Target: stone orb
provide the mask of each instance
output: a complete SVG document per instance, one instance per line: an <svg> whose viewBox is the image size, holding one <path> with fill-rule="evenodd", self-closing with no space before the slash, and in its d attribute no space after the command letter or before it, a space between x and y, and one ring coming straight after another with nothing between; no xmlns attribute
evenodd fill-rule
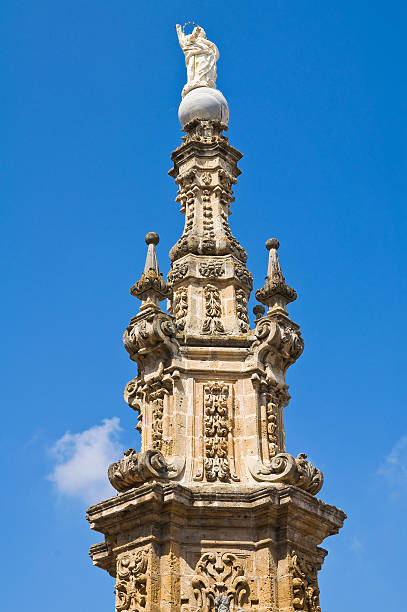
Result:
<svg viewBox="0 0 407 612"><path fill-rule="evenodd" d="M216 120L221 122L227 124L229 119L229 109L227 101L221 92L216 89L208 87L199 87L190 91L182 100L178 112L178 117L183 129L186 124L195 119L208 120Z"/></svg>

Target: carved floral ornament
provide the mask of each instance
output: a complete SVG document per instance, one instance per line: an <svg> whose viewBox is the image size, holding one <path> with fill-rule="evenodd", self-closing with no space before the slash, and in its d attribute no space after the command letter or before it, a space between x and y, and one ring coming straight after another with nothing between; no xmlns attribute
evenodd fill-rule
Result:
<svg viewBox="0 0 407 612"><path fill-rule="evenodd" d="M188 295L186 287L182 287L175 293L174 300L174 313L176 324L177 330L182 331L185 327L186 318L188 310Z"/></svg>
<svg viewBox="0 0 407 612"><path fill-rule="evenodd" d="M186 276L188 272L188 265L186 264L179 264L175 266L170 271L167 278L169 283L173 283L184 279Z"/></svg>
<svg viewBox="0 0 407 612"><path fill-rule="evenodd" d="M291 574L292 578L292 588L293 606L294 610L301 612L321 612L319 601L319 590L317 580L317 569L312 563L301 556L296 552L292 550L289 561Z"/></svg>
<svg viewBox="0 0 407 612"><path fill-rule="evenodd" d="M225 274L225 269L222 263L214 261L210 261L208 262L204 262L199 265L199 272L203 277L207 278L211 277L218 278Z"/></svg>
<svg viewBox="0 0 407 612"><path fill-rule="evenodd" d="M195 569L195 575L192 580L192 586L198 609L203 612L209 612L215 610L219 612L226 612L227 610L238 611L247 603L249 594L249 584L245 574L243 563L237 556L229 552L207 552L200 557Z"/></svg>
<svg viewBox="0 0 407 612"><path fill-rule="evenodd" d="M202 328L202 332L206 334L215 333L223 334L225 330L221 321L221 313L222 315L220 292L214 285L209 284L204 288L205 308L205 319Z"/></svg>
<svg viewBox="0 0 407 612"><path fill-rule="evenodd" d="M131 612L138 612L146 607L147 599L147 582L148 554L148 550L138 550L140 551L126 553L118 558L117 563L117 579L115 591L116 593L116 612L128 611Z"/></svg>
<svg viewBox="0 0 407 612"><path fill-rule="evenodd" d="M237 316L239 323L240 328L243 333L247 332L249 329L248 303L248 297L243 289L239 288L235 290L236 302L236 310Z"/></svg>
<svg viewBox="0 0 407 612"><path fill-rule="evenodd" d="M205 438L205 472L207 480L211 482L218 480L225 482L229 481L231 476L228 458L228 436L230 431L229 426L228 404L229 388L226 384L219 382L208 383L204 387L204 416Z"/></svg>

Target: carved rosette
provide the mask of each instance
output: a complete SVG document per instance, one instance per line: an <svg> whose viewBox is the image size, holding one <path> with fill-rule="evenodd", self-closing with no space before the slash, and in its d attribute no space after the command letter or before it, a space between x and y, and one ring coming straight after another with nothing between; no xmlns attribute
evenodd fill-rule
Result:
<svg viewBox="0 0 407 612"><path fill-rule="evenodd" d="M195 575L192 580L192 586L198 609L203 612L209 612L215 609L221 612L225 610L229 610L231 603L233 611L242 608L247 603L250 589L242 561L235 555L229 552L207 552L200 557L195 569Z"/></svg>
<svg viewBox="0 0 407 612"><path fill-rule="evenodd" d="M128 611L129 612L139 612L146 608L147 600L147 586L148 554L148 550L138 550L140 551L126 553L118 557L117 562L117 578L115 591L116 593L116 612Z"/></svg>
<svg viewBox="0 0 407 612"><path fill-rule="evenodd" d="M221 320L222 311L221 306L221 299L219 290L213 285L209 284L204 288L205 308L205 319L202 328L202 333L207 334L215 334L213 333L223 334L225 330Z"/></svg>
<svg viewBox="0 0 407 612"><path fill-rule="evenodd" d="M292 578L292 590L293 606L294 610L301 612L321 612L319 597L319 592L317 577L317 569L314 564L307 560L296 552L292 551L289 561L289 565Z"/></svg>

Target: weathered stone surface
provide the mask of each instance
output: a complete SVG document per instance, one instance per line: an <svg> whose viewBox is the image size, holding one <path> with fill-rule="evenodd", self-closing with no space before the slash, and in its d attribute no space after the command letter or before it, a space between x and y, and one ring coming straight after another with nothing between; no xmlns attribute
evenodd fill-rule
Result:
<svg viewBox="0 0 407 612"><path fill-rule="evenodd" d="M300 452L296 457L286 452L283 412L290 399L285 378L287 370L302 354L304 343L298 325L290 319L286 306L298 296L285 282L277 252L278 240L268 239L269 261L265 285L255 295L269 309L256 305L254 328L250 325L248 302L254 281L246 266L247 254L231 232L228 219L241 156L224 137L225 124L209 118L187 122L182 145L172 155L174 166L170 173L179 187L177 199L186 218L182 235L170 252L171 266L166 283L159 270L155 248L160 238L154 232L146 235L148 250L143 274L130 292L141 301L140 311L131 320L123 336L124 346L137 366L135 377L125 386L125 399L138 415L137 429L141 435L141 451L130 449L109 468L109 478L119 495L89 508L87 515L93 529L105 535L105 542L91 547L92 561L116 578L116 611L195 612L253 610L257 612L320 612L317 574L327 553L318 545L342 527L344 512L315 498L323 485L323 474ZM166 297L168 313L158 306Z"/></svg>
<svg viewBox="0 0 407 612"><path fill-rule="evenodd" d="M147 610L185 610L196 612L203 610L215 610L215 599L223 594L229 598L231 610L249 609L261 612L268 610L295 610L302 609L317 612L317 575L326 554L318 545L328 536L338 532L346 515L341 510L323 503L310 494L290 485L276 485L272 487L249 488L238 485L198 485L185 487L175 483L165 485L154 482L88 508L88 518L93 529L105 534L106 548L96 545L90 549L94 564L116 575L123 558L128 559L134 555L135 568L138 573L133 580L140 583L140 597L145 596ZM303 593L314 602L315 607L297 607ZM136 567L142 561L157 570L143 572ZM118 576L119 583L124 579Z"/></svg>

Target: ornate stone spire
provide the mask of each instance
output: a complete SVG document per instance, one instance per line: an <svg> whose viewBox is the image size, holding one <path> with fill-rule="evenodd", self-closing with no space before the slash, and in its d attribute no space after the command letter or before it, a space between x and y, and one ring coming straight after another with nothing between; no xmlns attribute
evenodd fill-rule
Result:
<svg viewBox="0 0 407 612"><path fill-rule="evenodd" d="M296 291L288 286L282 273L277 251L280 245L276 238L271 238L266 241L266 247L269 251L268 270L265 285L255 293L256 299L267 306L269 314L280 312L280 313L287 314L286 308L287 304L297 299L297 295Z"/></svg>
<svg viewBox="0 0 407 612"><path fill-rule="evenodd" d="M228 221L241 155L224 136L229 115L226 99L215 89L216 71L208 55L214 48L198 25L194 38L177 29L186 55L188 81L178 114L185 134L182 145L173 152L171 174L179 188L177 199L186 218L183 234L170 252L171 266L166 284L162 278L156 256L157 234L147 233L148 252L142 277L130 291L142 301L140 310L131 320L122 339L131 359L137 363L137 374L126 384L125 399L137 415L137 429L141 435L141 450L129 449L109 468L108 476L118 495L87 510L92 528L105 534L105 542L91 547L92 561L116 578L116 612L196 612L264 610L320 612L317 573L327 552L317 546L341 527L345 516L342 511L314 498L323 485L323 474L308 461L305 452L295 456L285 451L284 410L290 399L286 382L287 369L301 356L304 344L298 325L289 318L286 305L296 298L296 292L286 284L278 259L278 240L268 240L269 262L265 285L255 293L258 300L268 307L254 306L255 322L251 327L247 308L253 280L246 266L247 253L232 234ZM168 314L158 304L167 297Z"/></svg>
<svg viewBox="0 0 407 612"><path fill-rule="evenodd" d="M150 231L145 237L148 248L144 270L140 279L131 287L130 292L133 296L139 298L142 302L140 310L150 307L158 307L159 302L169 297L172 292L166 283L162 278L162 275L159 270L155 247L159 242L159 234Z"/></svg>
<svg viewBox="0 0 407 612"><path fill-rule="evenodd" d="M222 131L227 127L218 120L196 119L183 127L186 132L183 143L172 155L174 166L169 173L179 187L177 199L185 216L184 233L170 252L172 263L167 279L175 294L171 311L175 318L177 327L186 336L195 337L222 336L230 341L232 335L237 340L249 331L249 320L247 304L252 286L252 277L245 265L247 258L246 252L233 235L229 226L230 205L234 200L232 188L241 172L236 165L242 155L229 144ZM211 116L213 108L207 110L204 103L201 112L203 117ZM183 105L192 92L184 98Z"/></svg>

